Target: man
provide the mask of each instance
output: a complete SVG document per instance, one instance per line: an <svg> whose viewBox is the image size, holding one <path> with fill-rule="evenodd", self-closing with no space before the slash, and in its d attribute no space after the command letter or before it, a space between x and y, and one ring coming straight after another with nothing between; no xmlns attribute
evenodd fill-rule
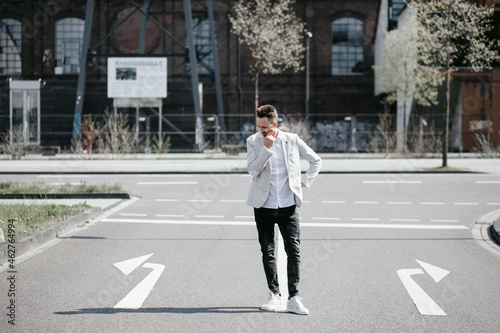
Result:
<svg viewBox="0 0 500 333"><path fill-rule="evenodd" d="M247 204L253 206L264 268L270 293L269 301L263 305L261 309L267 311L275 311L283 305L279 288L275 256L274 225L278 224L284 243L287 256L287 271L289 298L287 304L287 311L307 315L309 311L302 303L298 293L300 254L299 248L300 240L300 232L299 217L296 209L302 205L302 187L309 188L319 171L323 161L298 135L284 132L278 129L278 115L276 109L270 105L265 105L258 108L257 113L257 125L259 132L247 138L247 160L248 172L253 178L247 200ZM306 173L301 176L300 161L301 157L307 160L310 164Z"/></svg>

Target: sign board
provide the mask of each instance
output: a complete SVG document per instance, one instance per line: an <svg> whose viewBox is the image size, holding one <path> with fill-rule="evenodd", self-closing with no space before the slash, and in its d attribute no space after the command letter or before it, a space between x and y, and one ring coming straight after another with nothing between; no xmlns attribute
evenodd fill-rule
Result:
<svg viewBox="0 0 500 333"><path fill-rule="evenodd" d="M167 97L167 58L150 57L148 58L121 58L108 58L108 98L163 98Z"/></svg>

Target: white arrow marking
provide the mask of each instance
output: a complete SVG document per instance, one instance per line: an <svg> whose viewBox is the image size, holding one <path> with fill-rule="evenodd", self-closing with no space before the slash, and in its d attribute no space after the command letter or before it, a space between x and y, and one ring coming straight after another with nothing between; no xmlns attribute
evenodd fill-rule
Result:
<svg viewBox="0 0 500 333"><path fill-rule="evenodd" d="M412 275L419 274L424 274L423 270L419 269L402 269L397 271L397 273L415 304L419 312L423 315L438 315L445 316L446 314L430 297L411 277Z"/></svg>
<svg viewBox="0 0 500 333"><path fill-rule="evenodd" d="M154 270L133 289L118 303L113 308L132 309L138 309L140 308L164 270L166 266L159 264L146 263L142 267L148 268L152 268Z"/></svg>
<svg viewBox="0 0 500 333"><path fill-rule="evenodd" d="M434 280L436 282L440 282L444 277L450 273L451 272L444 269L438 267L418 260L416 260L424 269Z"/></svg>
<svg viewBox="0 0 500 333"><path fill-rule="evenodd" d="M138 267L145 261L151 257L154 253L151 253L151 254L131 259L130 259L112 264L116 267L126 275L128 276L130 273Z"/></svg>

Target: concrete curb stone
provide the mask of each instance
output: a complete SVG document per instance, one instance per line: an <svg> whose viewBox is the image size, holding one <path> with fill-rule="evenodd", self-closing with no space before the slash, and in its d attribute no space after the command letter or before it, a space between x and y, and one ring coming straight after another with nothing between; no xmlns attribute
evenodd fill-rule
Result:
<svg viewBox="0 0 500 333"><path fill-rule="evenodd" d="M81 225L87 221L96 218L102 211L102 209L97 207L93 207L56 224L46 229L40 231L32 235L28 236L13 244L10 244L15 246L15 257L17 258L59 237ZM8 252L9 248L8 244L0 246L0 264L6 263L9 259L9 254Z"/></svg>

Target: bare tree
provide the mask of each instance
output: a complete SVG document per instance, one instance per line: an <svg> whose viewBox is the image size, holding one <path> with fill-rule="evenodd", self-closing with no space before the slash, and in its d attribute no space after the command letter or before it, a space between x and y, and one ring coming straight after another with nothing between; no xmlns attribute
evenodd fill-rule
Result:
<svg viewBox="0 0 500 333"><path fill-rule="evenodd" d="M418 23L417 58L421 65L444 69L446 84L446 103L443 151L443 167L447 167L448 134L450 107L450 81L457 66L464 66L469 67L476 72L490 68L492 63L500 59L499 53L494 48L499 46L499 41L489 39L486 34L493 28L492 21L494 11L493 7L478 6L471 2L463 0L416 0L409 3L409 8L415 15Z"/></svg>
<svg viewBox="0 0 500 333"><path fill-rule="evenodd" d="M303 42L305 28L304 24L296 17L291 8L296 0L280 0L276 1L266 0L250 0L248 1L239 1L234 6L234 16L228 16L232 26L232 33L241 36L241 43L247 44L255 61L250 69L255 86L255 111L259 105L259 74L278 74L290 69L295 71L303 70L302 61L305 49Z"/></svg>

